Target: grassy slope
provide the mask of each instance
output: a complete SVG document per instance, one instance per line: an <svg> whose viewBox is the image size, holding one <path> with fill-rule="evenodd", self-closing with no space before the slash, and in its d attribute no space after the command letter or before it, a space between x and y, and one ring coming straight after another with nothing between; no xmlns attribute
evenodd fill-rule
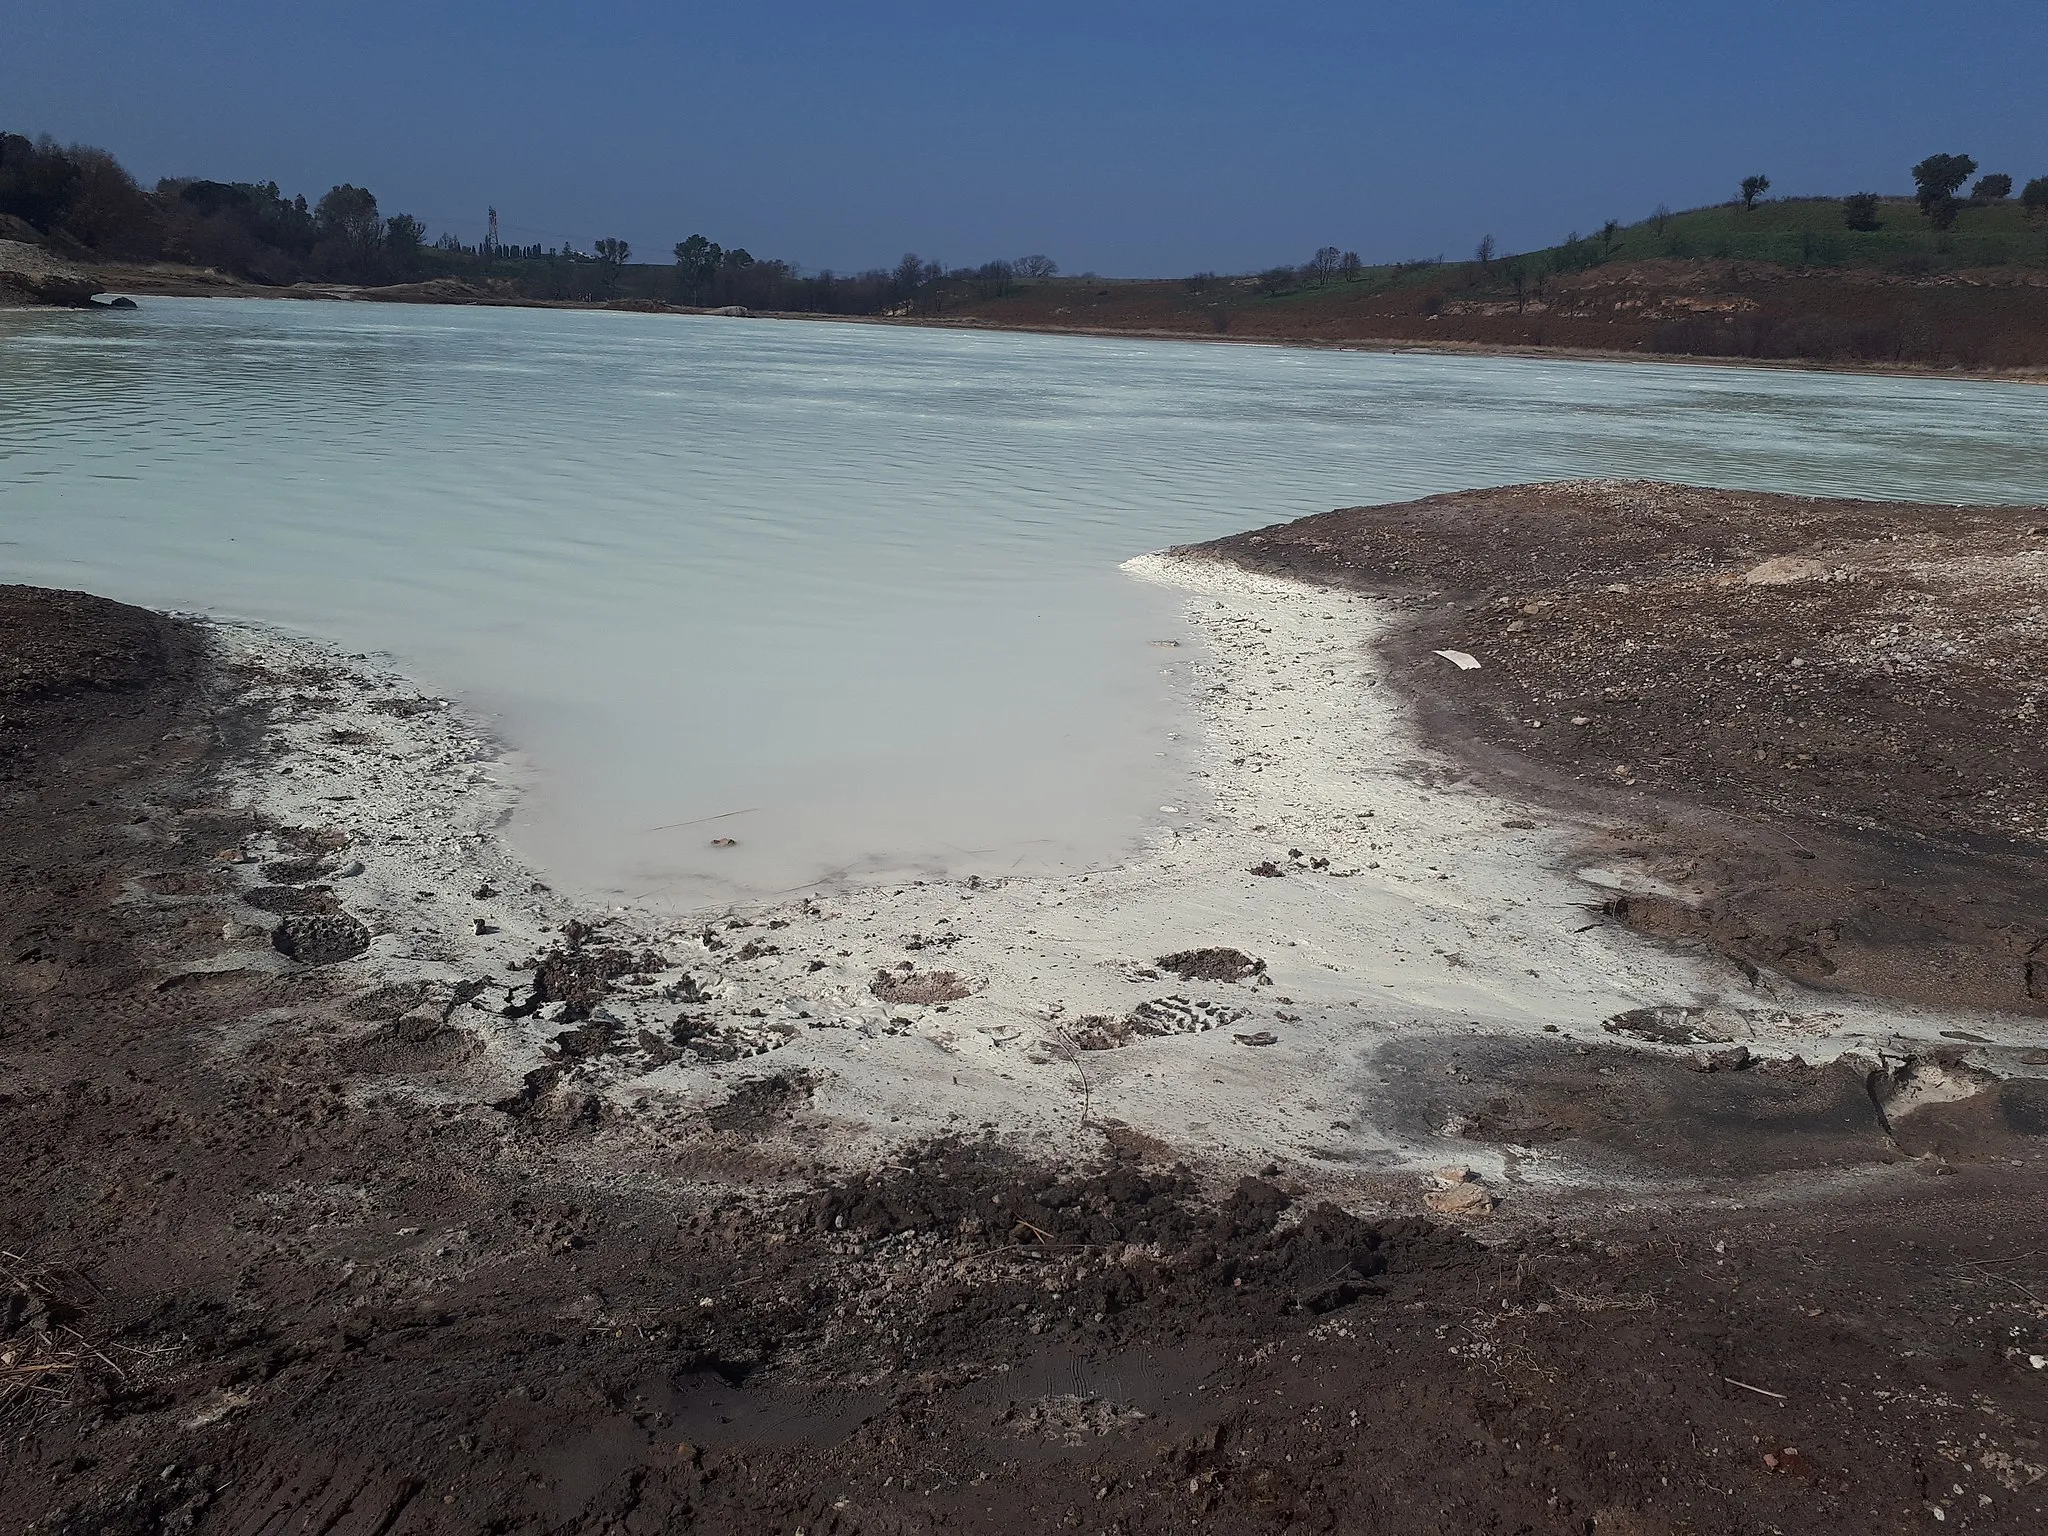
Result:
<svg viewBox="0 0 2048 1536"><path fill-rule="evenodd" d="M1720 258L1808 266L1876 266L1925 263L1932 268L1988 267L2009 264L2048 265L2048 226L2029 222L2017 201L1963 209L1952 231L1935 231L1910 199L1887 199L1879 206L1880 229L1866 232L1847 229L1839 199L1790 199L1763 203L1748 212L1733 204L1698 209L1626 227L1613 247L1613 260Z"/></svg>
<svg viewBox="0 0 2048 1536"><path fill-rule="evenodd" d="M1293 340L1423 342L1498 347L1562 348L1977 369L2048 369L2048 227L2029 221L2016 203L1964 209L1954 230L1935 232L1910 199L1886 200L1876 231L1849 230L1839 200L1809 199L1693 210L1492 263L1416 263L1368 268L1351 281L1296 282L1273 288L1252 277L1129 281L1077 278L1026 285L1001 297L961 299L947 313L981 322L1051 328L1160 331Z"/></svg>

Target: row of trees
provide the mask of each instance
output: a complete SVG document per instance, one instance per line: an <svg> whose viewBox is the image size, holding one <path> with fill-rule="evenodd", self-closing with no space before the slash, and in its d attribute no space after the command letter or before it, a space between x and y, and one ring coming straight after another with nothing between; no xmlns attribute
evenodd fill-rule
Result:
<svg viewBox="0 0 2048 1536"><path fill-rule="evenodd" d="M1979 166L1969 155L1942 153L1928 156L1912 168L1919 208L1937 230L1951 229L1963 205L1956 195ZM1990 173L1980 178L1969 191L1969 204L1982 205L2004 201L2012 196L2013 178L2007 173ZM2028 183L2020 200L2031 216L2048 215L2048 177L2037 177Z"/></svg>
<svg viewBox="0 0 2048 1536"><path fill-rule="evenodd" d="M315 202L285 196L275 183L253 184L170 177L145 190L105 151L0 133L0 237L10 216L66 254L112 260L164 260L217 268L261 283L282 285L310 278L375 285L447 276L502 283L526 297L599 301L623 296L694 304L839 313L935 313L960 300L1002 296L1019 281L1056 276L1058 264L1042 254L954 269L908 254L896 266L852 274L812 273L695 235L674 246L674 265L665 277L644 267L630 271L633 251L626 240L609 236L594 241L591 254L539 246L466 245L450 233L430 241L426 224L410 214L384 215L372 191L350 184L335 186Z"/></svg>
<svg viewBox="0 0 2048 1536"><path fill-rule="evenodd" d="M287 199L275 183L227 183L195 178L166 178L147 191L106 151L0 133L0 213L22 221L62 250L109 259L175 261L220 268L261 282L284 283L310 276L356 281L382 281L412 274L426 247L426 226L411 215L382 216L373 193L350 184L336 185L311 206L303 195Z"/></svg>
<svg viewBox="0 0 2048 1536"><path fill-rule="evenodd" d="M1918 208L1935 230L1951 230L1964 206L1991 206L2012 198L2015 178L2003 172L1985 174L1972 185L1966 198L1959 196L1965 184L1978 169L1978 161L1965 154L1939 153L1928 156L1911 168ZM1881 227L1880 210L1884 199L1875 192L1861 192L1843 199L1844 221L1851 230L1873 231ZM2020 196L2021 204L2031 218L2048 217L2048 177L2036 177L2027 183ZM1739 205L1748 212L1772 185L1766 175L1744 177L1739 190Z"/></svg>
<svg viewBox="0 0 2048 1536"><path fill-rule="evenodd" d="M907 252L894 267L840 275L827 268L809 276L781 261L757 259L743 248L727 249L698 233L673 246L672 296L679 303L717 307L730 306L828 313L939 313L950 303L1004 296L1021 280L1056 277L1059 264L1042 254L988 262L976 267L948 267Z"/></svg>

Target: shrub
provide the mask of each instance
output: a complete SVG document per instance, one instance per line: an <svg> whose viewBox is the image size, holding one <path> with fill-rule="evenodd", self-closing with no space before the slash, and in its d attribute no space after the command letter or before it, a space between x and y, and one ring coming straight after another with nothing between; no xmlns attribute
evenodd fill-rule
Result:
<svg viewBox="0 0 2048 1536"><path fill-rule="evenodd" d="M1874 231L1880 227L1879 211L1880 199L1876 193L1863 192L1849 196L1843 200L1844 221L1849 229L1861 231Z"/></svg>

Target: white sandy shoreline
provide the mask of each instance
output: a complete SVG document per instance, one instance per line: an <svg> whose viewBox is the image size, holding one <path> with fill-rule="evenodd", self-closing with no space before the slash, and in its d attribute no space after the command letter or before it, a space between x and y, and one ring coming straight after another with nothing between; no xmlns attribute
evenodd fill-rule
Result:
<svg viewBox="0 0 2048 1536"><path fill-rule="evenodd" d="M407 980L490 985L448 1017L482 1042L473 1070L498 1094L550 1060L560 1020L499 1016L527 979L513 967L554 944L571 918L605 923L605 941L656 950L669 964L600 1009L622 1049L562 1064L555 1098L599 1097L649 1135L686 1139L701 1110L763 1072L804 1073L813 1093L794 1151L828 1162L862 1161L931 1134L990 1129L1062 1154L1097 1149L1103 1124L1121 1123L1219 1174L1280 1161L1330 1186L1456 1159L1493 1173L1501 1158L1481 1144L1400 1131L1376 1096L1373 1053L1396 1040L1494 1038L1609 1040L1601 1023L1632 1008L1699 1008L1716 1031L1762 1057L1900 1054L1935 1040L1956 1018L1814 993L1671 951L1587 915L1602 891L1571 868L1591 829L1501 798L1419 743L1373 644L1394 620L1386 604L1197 559L1153 554L1125 569L1178 591L1203 644L1189 789L1134 857L1092 874L820 890L775 904L683 918L625 907L591 914L519 862L501 834L516 797L514 763L455 708L421 705L409 681L318 644L253 626L215 625L224 659L274 721L260 750L232 772L227 789L275 826L328 828L347 837L322 878L376 937L368 953L344 964L352 987ZM1157 971L1162 954L1227 945L1265 961L1265 975L1233 983L1184 981ZM869 983L902 970L956 973L973 993L935 1006L882 1003ZM257 912L216 964L281 965ZM669 1047L680 994L716 1049L725 1062ZM1136 1014L1151 1031L1114 1050L1076 1046ZM275 841L247 848L246 885L265 884L260 863L291 851ZM1591 878L1626 884L1646 873L1609 869ZM1999 1020L1971 1019L1973 1031L2002 1040Z"/></svg>

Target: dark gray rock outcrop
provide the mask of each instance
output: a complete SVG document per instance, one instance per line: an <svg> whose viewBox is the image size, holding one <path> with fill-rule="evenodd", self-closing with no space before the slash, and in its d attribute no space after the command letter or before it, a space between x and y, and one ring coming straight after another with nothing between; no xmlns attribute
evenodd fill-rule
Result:
<svg viewBox="0 0 2048 1536"><path fill-rule="evenodd" d="M46 305L78 307L90 306L98 287L90 277L39 247L15 240L0 239L0 305Z"/></svg>

